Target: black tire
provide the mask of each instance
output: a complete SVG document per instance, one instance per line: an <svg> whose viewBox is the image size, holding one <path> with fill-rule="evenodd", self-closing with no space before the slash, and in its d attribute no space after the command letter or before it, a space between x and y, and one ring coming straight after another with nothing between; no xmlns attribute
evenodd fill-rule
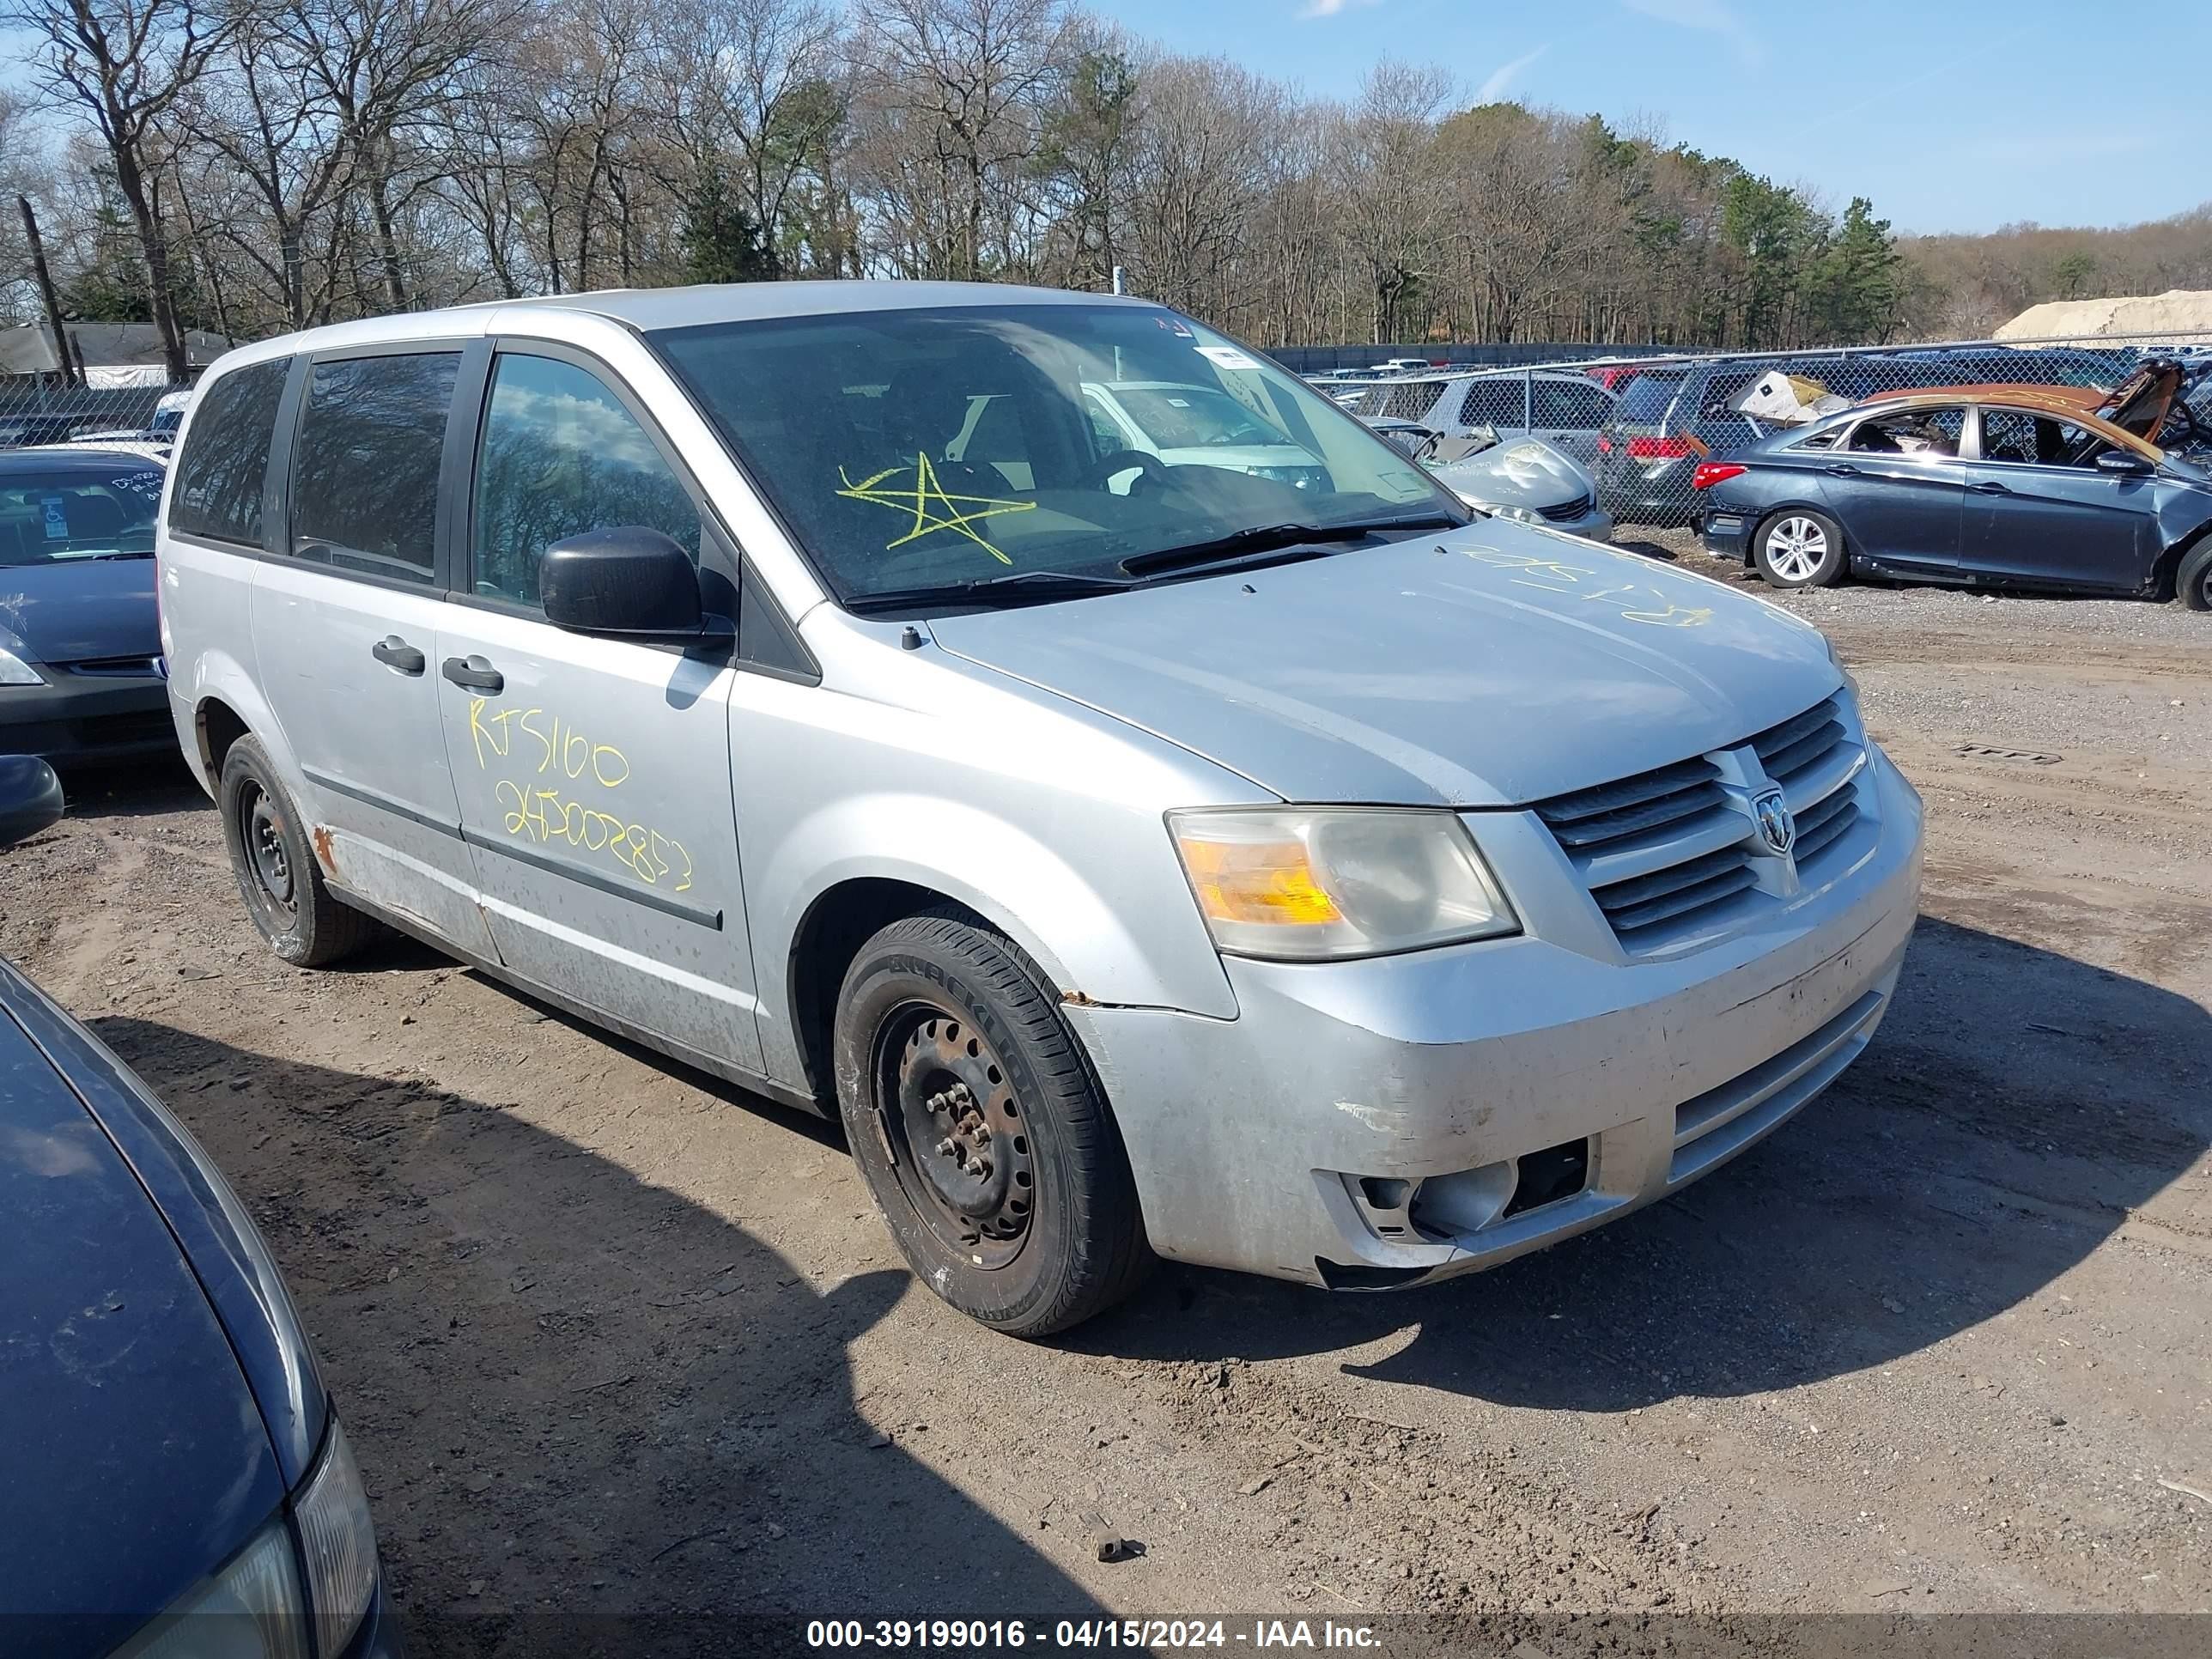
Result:
<svg viewBox="0 0 2212 1659"><path fill-rule="evenodd" d="M378 934L378 923L344 904L327 889L310 845L305 825L257 738L246 735L232 743L223 761L218 792L227 848L249 916L277 957L302 968L325 965L352 954Z"/></svg>
<svg viewBox="0 0 2212 1659"><path fill-rule="evenodd" d="M1843 576L1848 561L1842 526L1830 515L1807 508L1789 507L1771 514L1759 525L1753 539L1753 566L1768 584L1783 590L1832 585Z"/></svg>
<svg viewBox="0 0 2212 1659"><path fill-rule="evenodd" d="M882 929L862 947L847 971L837 1004L834 1042L838 1101L851 1152L912 1269L951 1305L994 1329L1030 1339L1073 1328L1126 1297L1152 1265L1127 1157L1104 1096L1042 974L1016 945L965 913L947 908L902 920Z"/></svg>
<svg viewBox="0 0 2212 1659"><path fill-rule="evenodd" d="M2182 560L2176 574L2176 594L2186 608L2199 611L2212 611L2212 535L2207 535Z"/></svg>

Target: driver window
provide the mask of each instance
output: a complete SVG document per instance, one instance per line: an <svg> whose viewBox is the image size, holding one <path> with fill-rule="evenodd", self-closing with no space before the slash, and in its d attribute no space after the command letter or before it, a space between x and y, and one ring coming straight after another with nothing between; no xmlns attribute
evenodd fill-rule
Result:
<svg viewBox="0 0 2212 1659"><path fill-rule="evenodd" d="M1932 410L1915 410L1863 420L1853 431L1847 447L1853 453L1894 454L1942 459L1956 458L1964 421L1963 407L1948 407Z"/></svg>
<svg viewBox="0 0 2212 1659"><path fill-rule="evenodd" d="M644 526L660 531L684 546L696 566L702 525L690 496L640 424L596 375L566 362L517 353L501 353L496 362L477 464L472 572L474 592L534 607L539 604L538 565L545 549L556 541L597 528Z"/></svg>
<svg viewBox="0 0 2212 1659"><path fill-rule="evenodd" d="M1982 412L1982 454L1986 460L2032 465L2091 467L2107 444L2094 434L2070 422L2020 410L1985 408Z"/></svg>

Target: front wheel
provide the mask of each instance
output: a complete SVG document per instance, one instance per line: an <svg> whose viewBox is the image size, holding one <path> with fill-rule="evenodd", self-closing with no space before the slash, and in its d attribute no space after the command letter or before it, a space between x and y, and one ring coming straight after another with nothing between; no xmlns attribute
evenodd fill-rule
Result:
<svg viewBox="0 0 2212 1659"><path fill-rule="evenodd" d="M2207 536L2182 562L2177 573L2177 595L2187 608L2200 611L2212 611L2212 536Z"/></svg>
<svg viewBox="0 0 2212 1659"><path fill-rule="evenodd" d="M1791 589L1833 584L1843 574L1846 556L1841 526L1829 515L1808 509L1790 508L1771 516L1759 526L1753 540L1753 565L1766 582L1778 588Z"/></svg>
<svg viewBox="0 0 2212 1659"><path fill-rule="evenodd" d="M945 1301L988 1326L1022 1337L1039 1337L1077 1325L1127 1296L1151 1262L1127 1157L1103 1093L1038 970L1011 940L959 913L937 912L895 921L864 945L847 973L837 1006L835 1040L838 1103L852 1152L908 1264Z"/></svg>

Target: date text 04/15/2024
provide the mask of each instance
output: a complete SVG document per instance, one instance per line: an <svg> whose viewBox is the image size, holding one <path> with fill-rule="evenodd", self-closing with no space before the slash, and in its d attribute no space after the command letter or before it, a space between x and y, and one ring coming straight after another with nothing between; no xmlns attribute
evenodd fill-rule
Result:
<svg viewBox="0 0 2212 1659"><path fill-rule="evenodd" d="M1062 1620L1049 1626L1018 1620L810 1620L806 1627L806 1644L814 1649L874 1649L956 1651L1036 1646L1046 1650L1246 1648L1259 1650L1310 1649L1369 1650L1380 1641L1372 1626L1326 1620L1255 1619L1237 1624L1223 1620L1184 1619Z"/></svg>

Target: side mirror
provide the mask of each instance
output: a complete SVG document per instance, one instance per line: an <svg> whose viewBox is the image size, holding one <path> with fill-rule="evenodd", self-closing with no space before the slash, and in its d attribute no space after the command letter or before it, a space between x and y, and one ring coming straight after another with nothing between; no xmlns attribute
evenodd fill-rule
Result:
<svg viewBox="0 0 2212 1659"><path fill-rule="evenodd" d="M61 818L64 806L63 790L53 769L40 757L25 755L0 755L0 848L9 847L42 831Z"/></svg>
<svg viewBox="0 0 2212 1659"><path fill-rule="evenodd" d="M2131 451L2116 448L2107 448L2098 454L2094 464L2101 472L2119 477L2140 477L2150 474L2155 469L2148 459Z"/></svg>
<svg viewBox="0 0 2212 1659"><path fill-rule="evenodd" d="M653 641L700 642L708 637L697 571L684 548L663 532L641 526L593 529L554 544L544 551L539 570L540 601L547 619L559 627L582 634Z"/></svg>

